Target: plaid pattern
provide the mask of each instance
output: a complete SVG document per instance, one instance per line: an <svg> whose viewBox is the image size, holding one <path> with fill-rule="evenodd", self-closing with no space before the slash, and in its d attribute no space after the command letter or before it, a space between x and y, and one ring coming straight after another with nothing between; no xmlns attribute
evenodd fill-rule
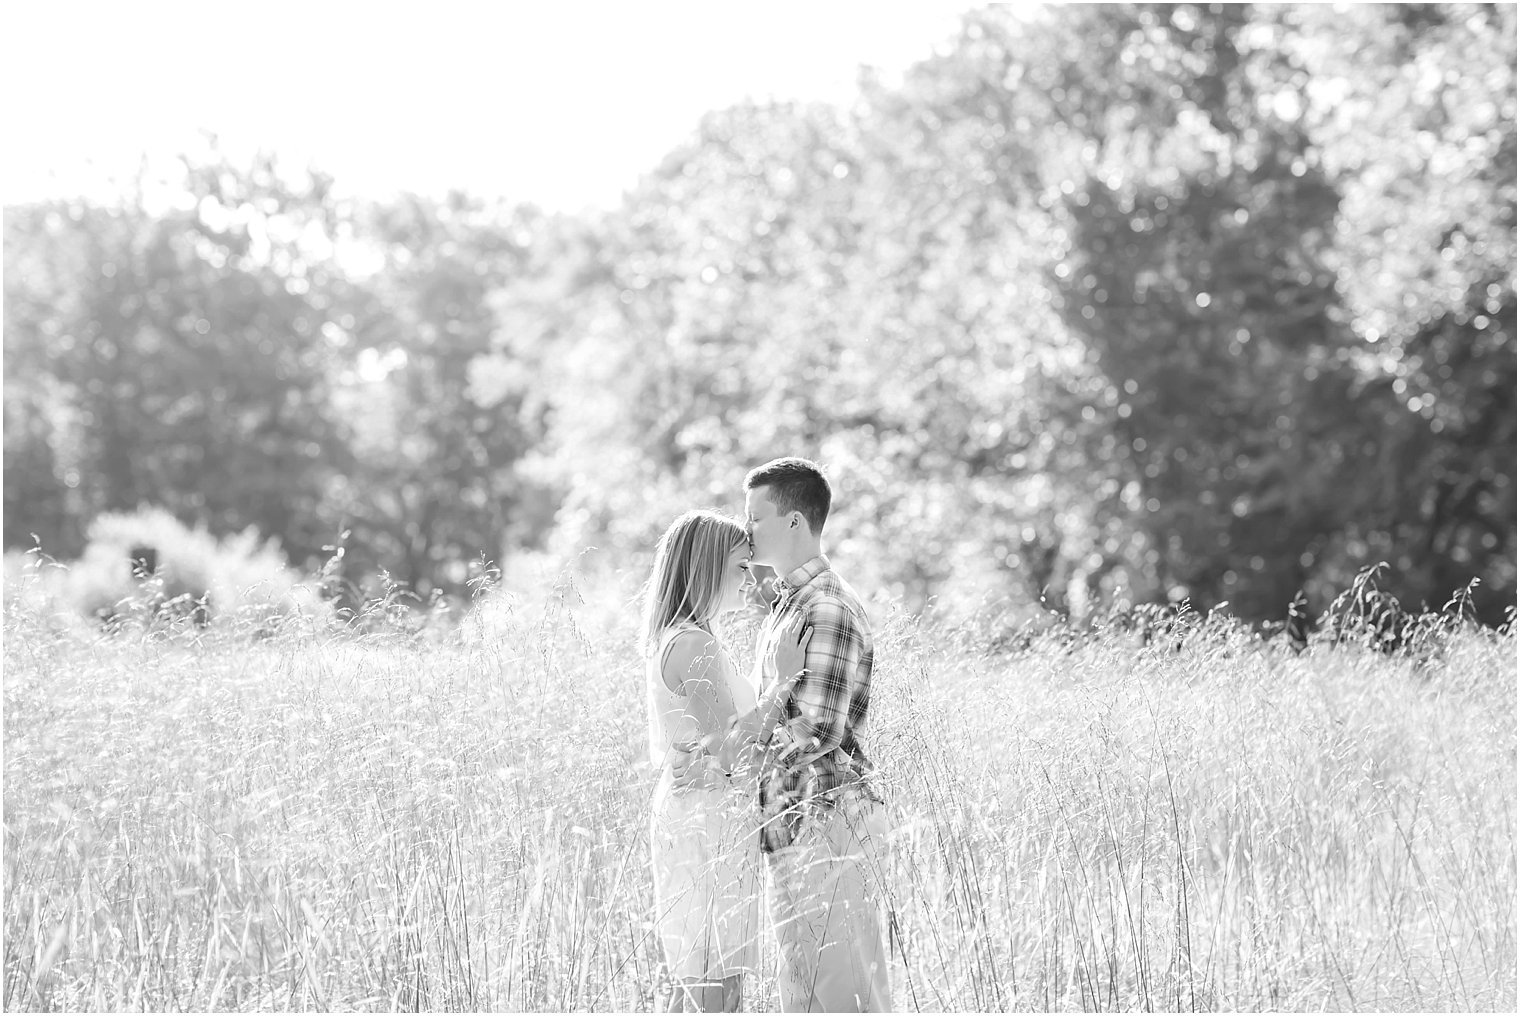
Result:
<svg viewBox="0 0 1520 1016"><path fill-rule="evenodd" d="M812 630L806 658L806 675L796 684L771 743L761 775L760 794L763 813L762 847L769 852L790 846L806 816L829 806L839 788L858 785L874 796L864 782L872 768L863 751L861 739L869 704L874 646L867 616L856 593L832 570L826 557L821 554L779 579L779 592L760 639L766 660L779 628L799 612Z"/></svg>

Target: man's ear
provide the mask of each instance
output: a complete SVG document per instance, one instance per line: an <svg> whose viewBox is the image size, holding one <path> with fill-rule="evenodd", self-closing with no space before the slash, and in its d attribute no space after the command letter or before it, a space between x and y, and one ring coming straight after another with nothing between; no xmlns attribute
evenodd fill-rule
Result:
<svg viewBox="0 0 1520 1016"><path fill-rule="evenodd" d="M799 512L794 511L790 515L789 528L794 529L796 528L801 517Z"/></svg>

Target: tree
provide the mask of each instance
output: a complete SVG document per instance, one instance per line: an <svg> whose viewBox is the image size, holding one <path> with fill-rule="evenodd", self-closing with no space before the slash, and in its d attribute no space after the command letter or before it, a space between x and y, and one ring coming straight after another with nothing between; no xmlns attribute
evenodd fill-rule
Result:
<svg viewBox="0 0 1520 1016"><path fill-rule="evenodd" d="M527 376L500 383L479 373L494 353L499 322L491 301L525 263L535 217L529 210L501 210L457 194L440 203L410 195L390 204L368 206L357 218L355 240L380 256L379 268L363 280L364 297L353 306L350 380L342 397L355 457L327 504L352 534L350 565L384 569L421 593L437 587L462 592L473 559L501 562L509 539L531 543L543 521L527 523L517 517L523 509L536 510L533 486L515 468L537 435L521 412Z"/></svg>
<svg viewBox="0 0 1520 1016"><path fill-rule="evenodd" d="M1356 8L1333 20L1313 8L1296 12L1299 30L1287 36L1288 45L1318 88L1308 88L1302 119L1321 153L1321 161L1343 195L1331 256L1354 342L1359 398L1377 424L1363 451L1379 458L1378 481L1352 488L1357 517L1340 544L1341 574L1371 557L1393 561L1404 593L1434 604L1475 575L1484 579L1475 603L1481 615L1496 624L1515 597L1515 524L1516 26L1513 6L1453 4Z"/></svg>
<svg viewBox="0 0 1520 1016"><path fill-rule="evenodd" d="M220 530L256 523L308 558L346 529L355 574L382 569L418 588L459 588L471 561L546 541L562 552L596 543L622 564L637 558L678 511L701 504L735 507L744 470L777 454L810 454L831 467L840 490L830 546L865 584L964 613L985 593L1016 614L1042 604L1089 614L1111 600L1190 599L1256 618L1279 616L1300 587L1321 605L1365 566L1388 559L1399 597L1434 604L1478 574L1482 617L1498 620L1515 591L1515 53L1513 9L1461 5L1336 8L1147 4L975 10L954 41L890 86L867 74L853 107L748 103L710 114L610 212L571 218L454 197L368 204L339 200L319 173L288 178L267 158L240 170L213 153L191 159L177 208L42 206L6 216L6 539L72 540L93 513L153 498Z"/></svg>
<svg viewBox="0 0 1520 1016"><path fill-rule="evenodd" d="M147 208L140 191L115 208L62 203L7 210L6 402L31 418L7 432L7 455L31 468L7 479L7 497L18 483L6 540L40 524L58 504L41 464L64 484L63 507L73 541L95 514L155 503L224 534L253 527L282 538L299 559L319 548L324 537L317 508L330 467L342 458L328 410L325 269L308 247L321 244L326 181L316 177L293 189L267 157L242 173L217 160L188 166L182 207L161 212Z"/></svg>
<svg viewBox="0 0 1520 1016"><path fill-rule="evenodd" d="M1013 205L1035 193L1052 211L1055 246L1047 269L1086 366L1072 373L1071 399L1050 392L1055 428L1083 436L1081 466L1097 479L1095 523L1110 535L1074 571L1094 595L1119 571L1125 585L1231 604L1246 616L1269 616L1298 586L1342 584L1381 554L1399 561L1405 591L1428 599L1445 594L1459 570L1434 567L1444 539L1431 533L1432 520L1452 505L1483 506L1452 554L1498 589L1489 616L1513 595L1513 499L1513 349L1505 280L1513 277L1513 38L1502 36L1504 17L1471 10L1422 16L1417 25L1385 32L1384 12L1363 11L1349 34L1339 18L1299 19L1298 10L1164 4L1060 9L1032 22L997 9L972 15L955 50L921 67L908 86L928 97L940 139L981 135L988 173ZM1409 270L1399 296L1415 321L1451 317L1435 294L1472 293L1485 312L1455 313L1490 330L1475 341L1474 384L1443 405L1475 405L1485 434L1468 438L1468 450L1430 448L1372 382L1378 362L1416 371L1420 360L1407 345L1367 356L1351 265L1369 264L1365 229L1383 230L1398 220L1409 242L1386 247ZM1436 147L1397 123L1405 115L1428 125L1434 112L1392 86L1412 75L1449 83L1478 114L1446 131L1448 158L1348 164L1312 102L1336 91L1382 96L1383 121L1352 112L1406 152ZM1385 181L1397 166L1410 166L1422 185L1398 188L1404 194L1433 193L1454 180L1451 199L1413 212L1393 201L1366 215L1368 181ZM1467 273L1453 272L1452 234L1478 236ZM1353 224L1342 211L1343 194L1361 210ZM1376 151L1361 134L1350 132L1355 151ZM1375 69L1360 69L1370 51L1382 56ZM1433 271L1445 290L1420 281Z"/></svg>

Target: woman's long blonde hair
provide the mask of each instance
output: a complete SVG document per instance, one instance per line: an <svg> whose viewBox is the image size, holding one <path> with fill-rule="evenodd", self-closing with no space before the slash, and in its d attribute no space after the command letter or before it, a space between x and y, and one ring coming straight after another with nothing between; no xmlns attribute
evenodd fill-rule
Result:
<svg viewBox="0 0 1520 1016"><path fill-rule="evenodd" d="M683 621L708 630L719 608L728 554L738 545L747 541L747 532L738 522L715 511L702 509L685 512L671 524L657 544L652 572L646 587L645 612L645 653L652 653L657 646L662 631Z"/></svg>

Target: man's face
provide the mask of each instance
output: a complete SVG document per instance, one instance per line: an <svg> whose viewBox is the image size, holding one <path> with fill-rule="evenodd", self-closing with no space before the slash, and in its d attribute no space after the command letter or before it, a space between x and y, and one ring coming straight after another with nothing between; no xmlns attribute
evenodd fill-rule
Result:
<svg viewBox="0 0 1520 1016"><path fill-rule="evenodd" d="M766 486L746 490L745 507L747 528L750 536L751 560L759 564L773 566L780 551L784 548L787 520L785 516L778 515L776 508L770 499L770 490Z"/></svg>

